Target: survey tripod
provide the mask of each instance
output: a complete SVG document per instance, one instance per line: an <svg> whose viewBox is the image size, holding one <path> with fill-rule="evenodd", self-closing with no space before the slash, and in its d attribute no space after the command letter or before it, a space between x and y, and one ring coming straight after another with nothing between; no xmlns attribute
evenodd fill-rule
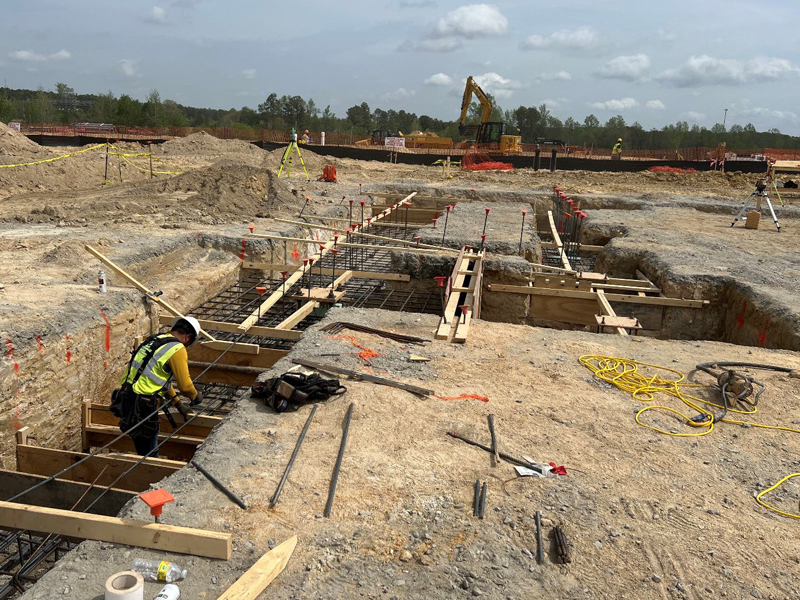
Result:
<svg viewBox="0 0 800 600"><path fill-rule="evenodd" d="M293 135L292 138L283 155L278 173L278 177L280 177L285 165L287 168L287 178L290 177L292 165L293 151L296 153L303 168L307 181L311 181L305 165L296 139L296 135Z"/></svg>
<svg viewBox="0 0 800 600"><path fill-rule="evenodd" d="M762 206L762 200L765 201L768 207L773 221L778 231L781 231L780 225L768 193L767 188L768 183L774 183L772 173L772 165L768 169L765 179L759 179L756 183L756 188L747 199L734 219L731 225L732 228L736 223L745 213L752 200L755 201L755 209L760 213Z"/></svg>

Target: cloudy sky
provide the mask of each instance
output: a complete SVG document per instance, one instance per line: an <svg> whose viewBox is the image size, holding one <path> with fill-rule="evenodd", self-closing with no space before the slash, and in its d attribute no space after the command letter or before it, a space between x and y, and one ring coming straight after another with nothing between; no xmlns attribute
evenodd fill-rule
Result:
<svg viewBox="0 0 800 600"><path fill-rule="evenodd" d="M404 109L445 119L457 119L465 77L472 75L507 109L546 103L555 116L582 119L592 112L603 122L618 113L649 128L684 120L709 127L722 120L727 107L727 124L752 122L760 131L775 127L786 133L800 135L800 46L795 35L800 6L796 0L672 0L664 3L644 0L514 0L471 4L456 0L288 0L69 0L3 0L3 34L0 38L0 76L10 88L52 88L61 80L81 92L124 92L143 99L151 88L183 104L223 108L255 106L270 93L308 96L342 116L350 105L364 101L374 107Z"/></svg>

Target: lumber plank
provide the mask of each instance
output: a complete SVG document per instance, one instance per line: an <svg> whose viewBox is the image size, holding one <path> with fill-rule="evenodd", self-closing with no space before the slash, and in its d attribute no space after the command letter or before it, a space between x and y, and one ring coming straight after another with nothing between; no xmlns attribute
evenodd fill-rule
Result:
<svg viewBox="0 0 800 600"><path fill-rule="evenodd" d="M247 331L250 335L272 339L279 339L291 341L296 341L300 339L302 332L280 330L271 327L253 326ZM239 333L239 323L234 323L210 320L199 319L202 328L211 331L215 331L233 333ZM171 325L172 318L166 315L159 315L159 323L162 325ZM284 268L277 269L286 265L274 265L277 271L288 270Z"/></svg>
<svg viewBox="0 0 800 600"><path fill-rule="evenodd" d="M597 290L596 295L598 301L605 316L613 317L617 317L617 315L607 299L605 294L603 290ZM627 336L628 334L626 330L622 327L616 327L617 333L620 335Z"/></svg>
<svg viewBox="0 0 800 600"><path fill-rule="evenodd" d="M288 350L280 350L261 347L258 354L250 354L231 351L227 352L223 355L221 351L196 344L187 348L188 355L190 361L213 362L218 359L221 364L268 368L275 364L278 360L288 354Z"/></svg>
<svg viewBox="0 0 800 600"><path fill-rule="evenodd" d="M701 308L709 304L709 300L696 300L662 297L630 295L626 294L605 294L608 301L613 302L673 307L694 308ZM550 295L581 299L589 299L596 302L596 293L591 291L552 289L500 284L489 284L489 290L494 292L519 293L533 295Z"/></svg>
<svg viewBox="0 0 800 600"><path fill-rule="evenodd" d="M222 417L217 416L197 415L189 425L184 426L181 432L186 435L191 436L206 437L210 434L211 430L222 422ZM110 406L97 403L89 403L89 418L86 425L108 425L118 427L120 419L110 412ZM168 433L173 430L165 414L160 413L159 418L160 428L162 432ZM179 413L173 410L169 411L177 423L181 425L183 421ZM196 370L200 373L200 368Z"/></svg>
<svg viewBox="0 0 800 600"><path fill-rule="evenodd" d="M311 266L303 266L296 271L286 280L285 285L275 291L240 324L239 330L245 332L258 322L259 315L265 314L278 302L283 298L285 291L289 289L303 277L306 271ZM403 205L406 201L410 201L416 194L416 192L412 192L393 207L388 213L384 213L379 216L374 218L373 222L383 219L388 214L398 207ZM334 240L330 240L313 256L316 258L315 262L324 256L334 245Z"/></svg>
<svg viewBox="0 0 800 600"><path fill-rule="evenodd" d="M294 535L264 555L218 598L218 600L255 600L266 588L285 568L296 546L298 536Z"/></svg>
<svg viewBox="0 0 800 600"><path fill-rule="evenodd" d="M411 280L411 276L407 274L352 270L354 278L372 279L407 282ZM279 272L286 271L292 273L303 266L294 265L276 264L267 263L245 262L242 266L243 269L251 269L265 271L275 271ZM349 269L339 269L323 268L321 272L325 275L341 275ZM272 328L259 327L255 326L248 331L251 333L260 329L264 329L268 330ZM321 269L314 267L314 273L318 274ZM278 335L285 332L275 332ZM271 337L264 334L262 337ZM224 325L231 325L229 322ZM277 338L280 339L289 339L287 338ZM208 323L217 323L212 321ZM259 335L254 332L253 335Z"/></svg>
<svg viewBox="0 0 800 600"><path fill-rule="evenodd" d="M16 450L16 467L18 471L41 476L51 476L85 458L87 454L28 445L17 445ZM61 476L62 478L77 482L92 483L106 469L97 481L97 485L108 485L134 464L140 457L128 458L117 455L99 454L72 468ZM137 492L146 491L151 485L180 470L185 464L184 462L155 458L148 458L115 484L119 488Z"/></svg>
<svg viewBox="0 0 800 600"><path fill-rule="evenodd" d="M256 382L257 374L251 374L226 370L215 365L206 370L206 367L189 367L189 372L192 379L197 383L216 383L241 387L250 387ZM180 424L180 419L176 418L176 421Z"/></svg>
<svg viewBox="0 0 800 600"><path fill-rule="evenodd" d="M177 317L183 317L184 315L165 300L157 296L153 296L151 291L140 282L90 245L86 244L84 247L87 251L110 268L159 305L164 307L168 312ZM205 331L201 329L201 334L207 339L213 341L215 338Z"/></svg>
<svg viewBox="0 0 800 600"><path fill-rule="evenodd" d="M594 298L588 299L581 299L550 296L532 295L528 316L534 318L596 327L595 319L597 302Z"/></svg>
<svg viewBox="0 0 800 600"><path fill-rule="evenodd" d="M563 244L555 224L552 211L548 211L548 218L552 236L557 248L561 254L560 255L563 268L567 270L572 270L571 264L570 264L565 252L562 252Z"/></svg>
<svg viewBox="0 0 800 600"><path fill-rule="evenodd" d="M278 329L291 329L313 312L319 305L318 301L313 300L305 303L305 304L277 326ZM335 290L349 281L353 276L353 272L348 270L343 273L333 282L333 289Z"/></svg>
<svg viewBox="0 0 800 600"><path fill-rule="evenodd" d="M338 241L335 246L340 247L366 249L431 255L448 254L457 251L454 249L442 247L434 249L413 246L394 246L371 244L365 244L350 242ZM316 240L304 238L295 238L282 236L263 234L247 234L247 237L252 237L280 241L287 241L312 244L318 243ZM332 239L329 243L332 248L334 243ZM290 287L287 279L287 288ZM400 242L400 240L394 240L393 241Z"/></svg>
<svg viewBox="0 0 800 600"><path fill-rule="evenodd" d="M585 244L581 244L579 247L579 251L584 251L588 253L597 253L601 252L605 250L605 246ZM542 248L559 248L559 246L554 242L545 241L541 241L540 244Z"/></svg>
<svg viewBox="0 0 800 600"><path fill-rule="evenodd" d="M259 354L260 348L257 344L241 343L235 343L226 341L214 340L216 341L201 342L199 347L209 348L221 351L227 351L248 354Z"/></svg>
<svg viewBox="0 0 800 600"><path fill-rule="evenodd" d="M0 528L22 529L140 547L226 560L231 556L231 534L213 532L204 530L97 515L0 501Z"/></svg>

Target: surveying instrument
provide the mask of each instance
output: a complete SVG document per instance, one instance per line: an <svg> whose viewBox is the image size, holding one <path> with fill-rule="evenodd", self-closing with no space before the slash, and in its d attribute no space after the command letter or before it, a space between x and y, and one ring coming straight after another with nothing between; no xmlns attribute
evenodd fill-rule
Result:
<svg viewBox="0 0 800 600"><path fill-rule="evenodd" d="M292 129L290 141L283 155L278 173L278 177L280 177L285 165L287 168L287 178L290 178L293 156L293 151L295 152L303 168L307 181L311 181L303 160L297 141L297 135L294 129Z"/></svg>
<svg viewBox="0 0 800 600"><path fill-rule="evenodd" d="M747 199L734 219L731 225L732 228L736 223L745 213L752 200L755 201L755 210L760 215L762 207L762 201L764 201L769 209L773 221L778 231L781 231L780 225L769 196L767 189L768 185L772 184L778 194L777 189L775 185L773 175L773 165L769 164L765 178L757 180L756 184L756 188ZM779 193L777 198L781 199ZM749 225L749 217L747 220Z"/></svg>

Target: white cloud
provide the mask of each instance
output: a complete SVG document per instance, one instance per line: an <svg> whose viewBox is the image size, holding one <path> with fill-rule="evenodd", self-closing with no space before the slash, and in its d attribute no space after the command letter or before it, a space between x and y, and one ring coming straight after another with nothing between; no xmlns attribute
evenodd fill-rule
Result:
<svg viewBox="0 0 800 600"><path fill-rule="evenodd" d="M139 61L132 59L121 59L117 64L118 70L124 75L129 78L134 78L139 76Z"/></svg>
<svg viewBox="0 0 800 600"><path fill-rule="evenodd" d="M485 4L473 4L459 7L440 18L430 37L437 37L442 38L451 37L471 39L481 37L497 36L506 33L508 29L508 20L499 10L496 6Z"/></svg>
<svg viewBox="0 0 800 600"><path fill-rule="evenodd" d="M596 30L588 26L582 26L575 30L569 30L565 29L557 31L548 36L532 35L522 42L521 47L526 50L545 49L551 48L556 49L586 49L596 47L600 42L600 37Z"/></svg>
<svg viewBox="0 0 800 600"><path fill-rule="evenodd" d="M657 110L663 110L666 108L663 102L659 100L649 100L651 101L647 101L646 106L648 109Z"/></svg>
<svg viewBox="0 0 800 600"><path fill-rule="evenodd" d="M762 117L797 123L800 119L797 113L790 111L784 111L771 109L763 107L753 107L737 111L737 116L750 117Z"/></svg>
<svg viewBox="0 0 800 600"><path fill-rule="evenodd" d="M604 65L600 69L597 73L598 76L605 79L617 79L627 81L636 81L642 79L652 64L648 55L640 53L635 55L619 56L609 61Z"/></svg>
<svg viewBox="0 0 800 600"><path fill-rule="evenodd" d="M745 62L733 59L720 59L706 55L690 57L686 64L677 69L666 70L657 77L660 81L680 87L694 87L706 85L729 85L748 84L778 80L788 75L796 75L800 72L799 68L786 59L763 57L758 57Z"/></svg>
<svg viewBox="0 0 800 600"><path fill-rule="evenodd" d="M256 75L256 69L245 69L241 71L241 73L242 77L249 80L255 79Z"/></svg>
<svg viewBox="0 0 800 600"><path fill-rule="evenodd" d="M444 86L450 85L453 81L452 77L444 73L440 72L433 75L427 78L423 83L427 85Z"/></svg>
<svg viewBox="0 0 800 600"><path fill-rule="evenodd" d="M661 41L670 42L677 40L678 36L676 33L667 31L663 29L658 29L657 36Z"/></svg>
<svg viewBox="0 0 800 600"><path fill-rule="evenodd" d="M413 41L409 40L403 43L398 49L403 51L439 52L442 53L452 52L462 48L463 44L460 40L453 38L442 38L440 39L429 39L418 41Z"/></svg>
<svg viewBox="0 0 800 600"><path fill-rule="evenodd" d="M626 98L614 99L603 102L590 103L591 107L599 110L614 111L618 111L635 108L639 105L638 101L633 98L627 97Z"/></svg>
<svg viewBox="0 0 800 600"><path fill-rule="evenodd" d="M48 62L66 60L70 59L72 56L70 52L63 49L55 53L47 55L38 53L28 50L22 50L16 51L10 54L10 57L23 62Z"/></svg>
<svg viewBox="0 0 800 600"><path fill-rule="evenodd" d="M555 73L550 74L546 73L542 73L539 77L540 80L545 81L568 81L572 80L572 75L568 72L563 70Z"/></svg>
<svg viewBox="0 0 800 600"><path fill-rule="evenodd" d="M473 4L459 7L444 15L417 40L406 40L398 49L402 51L406 50L428 52L452 52L463 47L465 40L497 36L505 34L508 29L508 20L499 10L496 6L485 4Z"/></svg>
<svg viewBox="0 0 800 600"><path fill-rule="evenodd" d="M702 121L706 119L706 114L694 111L689 111L684 114L685 118L690 121L697 122Z"/></svg>
<svg viewBox="0 0 800 600"><path fill-rule="evenodd" d="M513 94L514 90L519 90L522 86L520 82L504 77L494 72L490 72L475 76L474 77L475 82L486 92L491 94L497 98L508 98Z"/></svg>
<svg viewBox="0 0 800 600"><path fill-rule="evenodd" d="M144 17L144 21L151 24L162 25L167 23L166 15L166 11L164 8L157 6L153 6L150 13Z"/></svg>
<svg viewBox="0 0 800 600"><path fill-rule="evenodd" d="M381 100L386 101L392 101L403 100L408 99L414 96L416 92L403 87L401 87L393 91L386 93L381 96Z"/></svg>

